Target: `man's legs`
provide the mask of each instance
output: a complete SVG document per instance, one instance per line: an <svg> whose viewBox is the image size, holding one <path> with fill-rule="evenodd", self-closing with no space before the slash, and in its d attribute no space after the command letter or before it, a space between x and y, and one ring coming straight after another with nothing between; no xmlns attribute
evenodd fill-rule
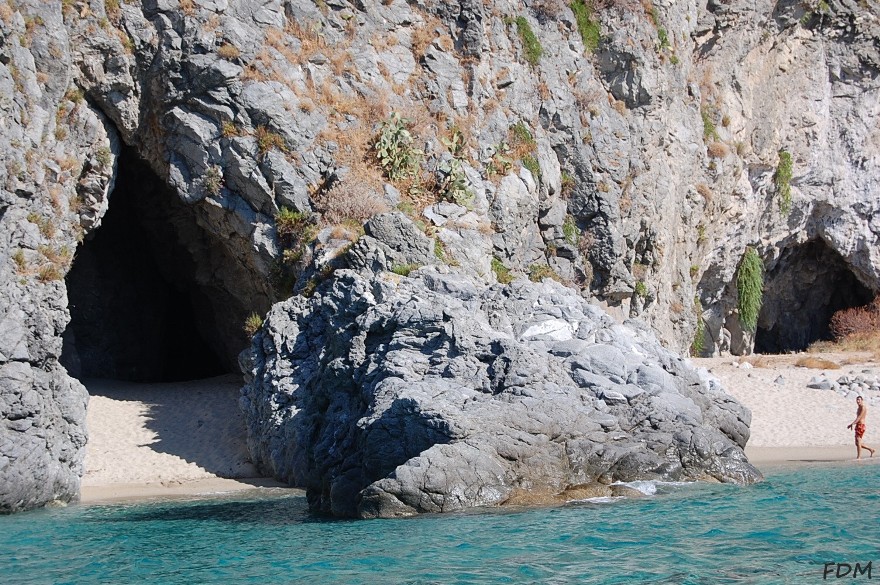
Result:
<svg viewBox="0 0 880 585"><path fill-rule="evenodd" d="M857 436L855 438L855 443L857 450L857 459L861 459L861 453L862 447L870 452L870 456L873 457L876 450L862 443L861 437Z"/></svg>

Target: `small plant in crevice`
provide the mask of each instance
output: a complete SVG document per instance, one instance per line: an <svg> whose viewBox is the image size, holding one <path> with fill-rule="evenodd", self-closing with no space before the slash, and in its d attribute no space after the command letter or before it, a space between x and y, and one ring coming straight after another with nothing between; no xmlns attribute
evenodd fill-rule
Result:
<svg viewBox="0 0 880 585"><path fill-rule="evenodd" d="M393 112L388 120L383 122L373 147L380 166L387 177L393 181L401 180L413 177L417 172L422 153L414 145L414 140L408 128L409 120L401 117L399 113Z"/></svg>
<svg viewBox="0 0 880 585"><path fill-rule="evenodd" d="M787 216L791 210L791 187L790 182L793 175L793 163L791 154L785 150L779 150L779 162L776 170L774 174L774 181L779 197L779 201L780 211Z"/></svg>
<svg viewBox="0 0 880 585"><path fill-rule="evenodd" d="M222 137L226 138L239 137L242 133L241 129L233 122L227 120L222 123L221 128L221 133Z"/></svg>
<svg viewBox="0 0 880 585"><path fill-rule="evenodd" d="M306 262L309 247L317 235L317 227L311 214L300 212L283 207L276 215L275 219L278 242L282 254L274 270L274 286L284 296L290 296Z"/></svg>
<svg viewBox="0 0 880 585"><path fill-rule="evenodd" d="M263 319L257 312L252 312L245 320L243 327L244 333L249 337L253 337L263 325Z"/></svg>
<svg viewBox="0 0 880 585"><path fill-rule="evenodd" d="M219 195L223 184L223 173L222 168L216 165L211 165L205 172L202 181L205 192L213 196Z"/></svg>
<svg viewBox="0 0 880 585"><path fill-rule="evenodd" d="M658 35L658 39L660 42L660 50L669 49L670 45L668 34L665 28L661 27L657 29Z"/></svg>
<svg viewBox="0 0 880 585"><path fill-rule="evenodd" d="M486 175L489 179L496 175L506 175L511 169L513 162L510 156L511 149L507 142L502 142L490 149L490 157L485 161Z"/></svg>
<svg viewBox="0 0 880 585"><path fill-rule="evenodd" d="M410 273L420 267L418 264L396 264L391 267L391 272L399 275L404 277L408 277Z"/></svg>
<svg viewBox="0 0 880 585"><path fill-rule="evenodd" d="M491 267L495 275L498 282L502 284L508 284L514 280L510 270L502 262L499 258L493 257L491 261Z"/></svg>
<svg viewBox="0 0 880 585"><path fill-rule="evenodd" d="M536 145L532 132L524 122L520 121L510 127L509 132L511 139L511 143L517 146L521 145L528 150L534 149Z"/></svg>
<svg viewBox="0 0 880 585"><path fill-rule="evenodd" d="M690 347L690 354L693 356L698 357L702 354L704 347L705 327L705 323L702 315L703 311L699 296L694 296L694 310L696 317L696 328L693 340Z"/></svg>
<svg viewBox="0 0 880 585"><path fill-rule="evenodd" d="M350 224L358 230L362 231L363 222L377 214L386 212L389 208L387 202L379 190L370 183L353 173L331 183L330 189L320 189L314 194L312 199L324 222L334 224Z"/></svg>
<svg viewBox="0 0 880 585"><path fill-rule="evenodd" d="M455 267L459 266L459 264L451 254L447 250L444 243L440 238L435 238L434 254L437 259L444 264Z"/></svg>
<svg viewBox="0 0 880 585"><path fill-rule="evenodd" d="M530 65L535 66L538 64L544 52L543 48L527 20L524 16L519 16L514 21L523 46L524 55L526 60Z"/></svg>
<svg viewBox="0 0 880 585"><path fill-rule="evenodd" d="M592 7L583 0L575 0L569 5L575 17L578 30L585 48L588 53L594 52L598 47L601 40L601 30L599 22L594 17L594 13Z"/></svg>
<svg viewBox="0 0 880 585"><path fill-rule="evenodd" d="M753 247L748 247L745 252L738 268L736 284L737 286L739 319L744 330L750 332L755 332L760 309L762 305L764 269L763 262Z"/></svg>
<svg viewBox="0 0 880 585"><path fill-rule="evenodd" d="M572 246L577 246L580 233L573 216L569 214L565 218L562 227L563 232L566 243Z"/></svg>
<svg viewBox="0 0 880 585"><path fill-rule="evenodd" d="M287 152L287 146L282 137L265 126L261 125L255 129L254 136L257 142L258 152L261 159L272 149L276 149L282 152Z"/></svg>
<svg viewBox="0 0 880 585"><path fill-rule="evenodd" d="M531 265L529 268L529 279L533 282L540 282L545 278L550 278L558 282L562 282L561 278L549 265L536 263Z"/></svg>
<svg viewBox="0 0 880 585"><path fill-rule="evenodd" d="M539 161L532 155L525 155L522 159L522 164L532 175L536 181L540 182L542 177Z"/></svg>
<svg viewBox="0 0 880 585"><path fill-rule="evenodd" d="M567 199L571 194L573 192L576 185L576 182L573 176L562 170L561 176L560 189L560 195L563 199Z"/></svg>
<svg viewBox="0 0 880 585"><path fill-rule="evenodd" d="M216 49L217 56L225 60L233 61L238 59L241 55L240 50L236 46L229 43L225 43Z"/></svg>
<svg viewBox="0 0 880 585"><path fill-rule="evenodd" d="M701 109L701 115L703 126L703 135L705 140L719 141L719 136L716 127L712 119L712 114L710 110L705 107Z"/></svg>
<svg viewBox="0 0 880 585"><path fill-rule="evenodd" d="M55 237L57 231L57 227L50 218L41 215L35 212L30 212L27 217L28 221L38 226L41 235L48 239L51 239Z"/></svg>
<svg viewBox="0 0 880 585"><path fill-rule="evenodd" d="M19 248L16 252L12 254L12 259L16 266L16 270L19 274L23 274L27 273L27 261L23 250Z"/></svg>
<svg viewBox="0 0 880 585"><path fill-rule="evenodd" d="M635 283L634 289L634 293L637 297L646 298L648 294L646 282L640 280Z"/></svg>
<svg viewBox="0 0 880 585"><path fill-rule="evenodd" d="M524 122L520 121L510 127L508 132L509 148L509 154L512 159L519 159L524 167L529 170L536 181L540 181L541 177L540 166L536 157L537 145L532 132Z"/></svg>
<svg viewBox="0 0 880 585"><path fill-rule="evenodd" d="M64 275L58 267L52 264L48 264L40 267L37 274L39 281L44 283L62 280L64 279Z"/></svg>
<svg viewBox="0 0 880 585"><path fill-rule="evenodd" d="M109 168L112 163L112 153L109 147L103 146L97 149L95 153L95 159L99 166L103 169Z"/></svg>
<svg viewBox="0 0 880 585"><path fill-rule="evenodd" d="M458 159L462 158L464 155L464 150L466 145L466 141L463 132L457 127L452 127L450 138L442 137L440 139L443 144L449 151L452 156Z"/></svg>
<svg viewBox="0 0 880 585"><path fill-rule="evenodd" d="M440 198L470 208L473 202L474 195L471 190L461 162L458 158L453 158L448 161L441 164L437 170L437 192Z"/></svg>

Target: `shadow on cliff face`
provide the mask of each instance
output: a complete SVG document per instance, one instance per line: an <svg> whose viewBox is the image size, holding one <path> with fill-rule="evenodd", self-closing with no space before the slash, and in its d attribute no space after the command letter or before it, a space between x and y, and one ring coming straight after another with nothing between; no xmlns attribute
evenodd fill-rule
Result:
<svg viewBox="0 0 880 585"><path fill-rule="evenodd" d="M774 263L767 266L764 284L764 301L759 318L754 350L758 353L778 353L803 350L816 341L830 339L829 322L833 313L842 309L863 305L873 300L874 294L860 282L843 257L820 240L813 240L801 245L785 249Z"/></svg>
<svg viewBox="0 0 880 585"><path fill-rule="evenodd" d="M251 308L242 306L216 277L217 266L229 265L222 246L199 227L195 207L183 204L177 197L132 150L125 150L120 158L117 183L110 196L108 210L99 226L80 247L67 280L71 321L64 335L63 364L74 377L166 382L209 377L237 371L237 354L249 343L240 327Z"/></svg>

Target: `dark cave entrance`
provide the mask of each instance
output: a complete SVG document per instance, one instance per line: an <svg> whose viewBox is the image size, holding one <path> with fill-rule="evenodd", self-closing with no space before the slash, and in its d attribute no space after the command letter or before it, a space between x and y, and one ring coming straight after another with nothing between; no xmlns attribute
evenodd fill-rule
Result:
<svg viewBox="0 0 880 585"><path fill-rule="evenodd" d="M874 292L860 282L842 256L820 240L813 240L796 247L785 249L773 265L767 267L764 289L764 301L758 321L754 349L756 353L779 353L804 350L815 341L831 339L828 323L833 313L842 309L863 305L873 300Z"/></svg>
<svg viewBox="0 0 880 585"><path fill-rule="evenodd" d="M210 265L224 262L220 248L198 225L194 207L183 204L173 192L132 149L125 148L119 159L116 184L109 198L109 207L100 225L80 247L66 280L71 321L64 335L62 363L74 377L116 379L143 382L170 382L210 377L237 371L236 356L248 343L242 332L228 326L226 321L238 319L239 329L247 310L226 293L223 286L203 275L214 273Z"/></svg>

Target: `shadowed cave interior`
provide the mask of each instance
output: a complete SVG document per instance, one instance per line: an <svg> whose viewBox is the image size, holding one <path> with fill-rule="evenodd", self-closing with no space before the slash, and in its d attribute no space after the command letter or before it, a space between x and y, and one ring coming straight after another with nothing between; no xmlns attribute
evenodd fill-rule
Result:
<svg viewBox="0 0 880 585"><path fill-rule="evenodd" d="M211 265L227 262L223 247L198 226L194 208L181 203L174 192L130 149L125 149L119 159L117 180L109 199L109 206L100 226L91 232L79 249L66 280L71 321L64 335L62 363L74 377L116 379L143 382L168 382L204 378L237 371L236 355L248 342L243 333L224 325L229 319L241 324L249 310L234 299L215 278Z"/></svg>
<svg viewBox="0 0 880 585"><path fill-rule="evenodd" d="M784 250L774 264L768 267L765 275L763 303L759 317L754 349L755 353L780 353L805 350L813 342L831 339L829 321L834 312L847 308L864 305L873 299L874 293L860 282L842 256L822 241L817 239Z"/></svg>

